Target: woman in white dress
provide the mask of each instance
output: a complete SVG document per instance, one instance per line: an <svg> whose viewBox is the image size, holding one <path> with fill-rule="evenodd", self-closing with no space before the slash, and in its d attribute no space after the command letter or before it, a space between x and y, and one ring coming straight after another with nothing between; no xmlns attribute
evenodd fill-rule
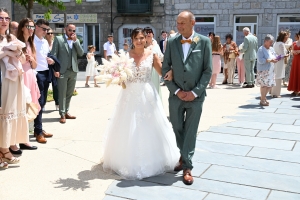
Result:
<svg viewBox="0 0 300 200"><path fill-rule="evenodd" d="M126 88L121 91L118 98L115 109L105 134L104 145L104 153L102 159L104 171L110 173L114 172L126 179L140 179L161 174L168 170L173 170L179 158L179 150L176 144L175 135L169 122L166 116L159 96L151 80L151 76L152 70L156 70L161 75L161 63L157 55L153 54L153 52L144 48L146 42L145 33L142 28L137 28L132 31L131 37L133 42L133 46L129 53L130 57L134 59L134 64L132 68L133 72L133 77L127 81Z"/></svg>
<svg viewBox="0 0 300 200"><path fill-rule="evenodd" d="M86 74L85 72L86 80L85 87L90 87L88 83L89 79L91 76L94 77L94 87L100 87L97 83L95 77L97 74L97 72L95 66L96 62L95 60L94 53L96 49L96 47L92 45L89 45L88 48L89 53L88 51L86 58L87 56L88 63L86 69Z"/></svg>
<svg viewBox="0 0 300 200"><path fill-rule="evenodd" d="M145 47L150 50L155 54L156 54L162 63L163 60L163 55L160 49L159 45L156 41L154 38L153 40L154 34L151 28L149 27L144 28L144 30L146 34L146 42ZM152 77L151 79L160 97L161 99L162 97L160 85L160 79L159 74L155 71L157 70L153 70L152 73Z"/></svg>
<svg viewBox="0 0 300 200"><path fill-rule="evenodd" d="M281 89L282 85L281 86L282 80L285 76L285 65L283 57L288 57L288 53L286 48L285 47L285 42L287 41L288 37L288 36L287 32L283 31L281 31L278 36L275 44L274 45L274 49L275 51L278 56L282 56L282 59L278 59L278 61L279 62L275 63L274 69L275 75L275 79L276 85L272 87L271 94L272 97L275 98L280 98Z"/></svg>

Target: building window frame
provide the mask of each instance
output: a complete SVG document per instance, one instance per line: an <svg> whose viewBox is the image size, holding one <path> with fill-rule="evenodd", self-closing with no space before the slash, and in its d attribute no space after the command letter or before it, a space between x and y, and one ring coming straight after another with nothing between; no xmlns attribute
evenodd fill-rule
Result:
<svg viewBox="0 0 300 200"><path fill-rule="evenodd" d="M234 25L233 40L237 43L235 44L240 45L244 40L244 36L239 33L238 35L237 31L237 27L246 27L250 28L251 33L257 35L258 33L258 20L259 16L257 15L234 15ZM256 17L256 23L254 22L236 22L236 18L238 17Z"/></svg>
<svg viewBox="0 0 300 200"><path fill-rule="evenodd" d="M86 53L88 51L88 47L89 45L93 45L97 47L96 48L95 54L101 54L101 40L100 42L101 34L101 24L89 24L85 23L83 29L84 27L84 44L83 48ZM88 28L90 25L92 28L92 41L94 41L90 44L88 40L89 40L88 35L89 37ZM98 30L96 30L97 25L99 30L98 29L99 36L96 36L95 32ZM98 44L96 44L96 42L98 39ZM97 37L99 38L96 38Z"/></svg>
<svg viewBox="0 0 300 200"><path fill-rule="evenodd" d="M216 15L195 15L195 19L200 18L212 18L214 19L213 22L195 22L194 31L205 36L208 36L209 31L210 32L214 32L215 34L216 28ZM203 27L203 26L208 30L201 32L201 27ZM213 24L213 30L210 30L212 27ZM200 28L199 29L199 30L196 29Z"/></svg>
<svg viewBox="0 0 300 200"><path fill-rule="evenodd" d="M295 34L299 32L300 28L300 22L280 22L280 18L283 17L299 17L300 19L300 14L291 14L289 15L278 15L277 18L277 23L276 36L278 35L280 31L288 29L291 31L291 38L294 39Z"/></svg>

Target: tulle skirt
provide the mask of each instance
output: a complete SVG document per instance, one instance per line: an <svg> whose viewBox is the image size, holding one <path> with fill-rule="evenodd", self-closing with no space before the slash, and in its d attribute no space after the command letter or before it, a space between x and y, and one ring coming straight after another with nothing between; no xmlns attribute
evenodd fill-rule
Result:
<svg viewBox="0 0 300 200"><path fill-rule="evenodd" d="M154 87L153 83L147 82L145 83L127 83L127 88L122 90L118 98L115 109L105 134L104 143L104 153L102 159L104 171L110 173L114 172L126 179L140 179L161 174L169 170L173 170L180 156L176 143L175 135L163 109L159 95Z"/></svg>

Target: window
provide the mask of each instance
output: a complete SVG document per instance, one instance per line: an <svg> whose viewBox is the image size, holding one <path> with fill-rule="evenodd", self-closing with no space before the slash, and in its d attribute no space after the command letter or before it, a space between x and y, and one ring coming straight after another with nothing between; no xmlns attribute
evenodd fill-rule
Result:
<svg viewBox="0 0 300 200"><path fill-rule="evenodd" d="M196 17L196 23L194 27L194 31L205 36L208 36L209 32L215 32L215 17L213 16L209 17L205 16L198 16L200 17Z"/></svg>
<svg viewBox="0 0 300 200"><path fill-rule="evenodd" d="M258 25L257 22L258 18L257 16L245 15L243 16L235 16L234 21L234 40L239 46L242 42L243 44L244 38L243 29L244 27L248 27L250 30L252 34L257 34L257 29Z"/></svg>
<svg viewBox="0 0 300 200"><path fill-rule="evenodd" d="M87 46L90 45L94 45L96 48L96 52L100 52L101 48L100 47L100 39L99 41L100 35L100 28L99 24L95 25L87 25L86 30L86 38L87 44L84 44L84 50L87 51Z"/></svg>
<svg viewBox="0 0 300 200"><path fill-rule="evenodd" d="M277 36L279 32L282 31L289 29L291 32L291 38L294 39L295 34L299 32L300 28L300 15L295 15L291 16L288 15L284 16L278 16L277 23Z"/></svg>

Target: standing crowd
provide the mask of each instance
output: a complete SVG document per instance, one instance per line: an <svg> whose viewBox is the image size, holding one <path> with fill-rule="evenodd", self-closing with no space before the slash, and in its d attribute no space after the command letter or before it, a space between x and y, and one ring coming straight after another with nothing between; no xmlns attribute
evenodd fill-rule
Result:
<svg viewBox="0 0 300 200"><path fill-rule="evenodd" d="M34 150L38 148L30 144L29 139L29 120L34 120L34 136L39 143L46 143L47 139L54 135L43 130L42 116L48 93L49 84L52 83L53 92L56 108L59 112L60 116L60 123L65 123L67 119L75 119L75 116L70 115L69 110L70 102L75 86L78 69L77 57L83 55L83 50L75 34L76 28L74 24L68 24L65 28L65 34L54 38L53 31L49 26L49 22L43 19L37 20L35 24L32 19L26 18L22 19L19 23L11 20L8 11L4 8L0 8L0 61L1 77L0 81L1 85L0 118L0 169L7 169L9 164L16 164L20 162L20 158L14 156L23 154L23 149Z"/></svg>

